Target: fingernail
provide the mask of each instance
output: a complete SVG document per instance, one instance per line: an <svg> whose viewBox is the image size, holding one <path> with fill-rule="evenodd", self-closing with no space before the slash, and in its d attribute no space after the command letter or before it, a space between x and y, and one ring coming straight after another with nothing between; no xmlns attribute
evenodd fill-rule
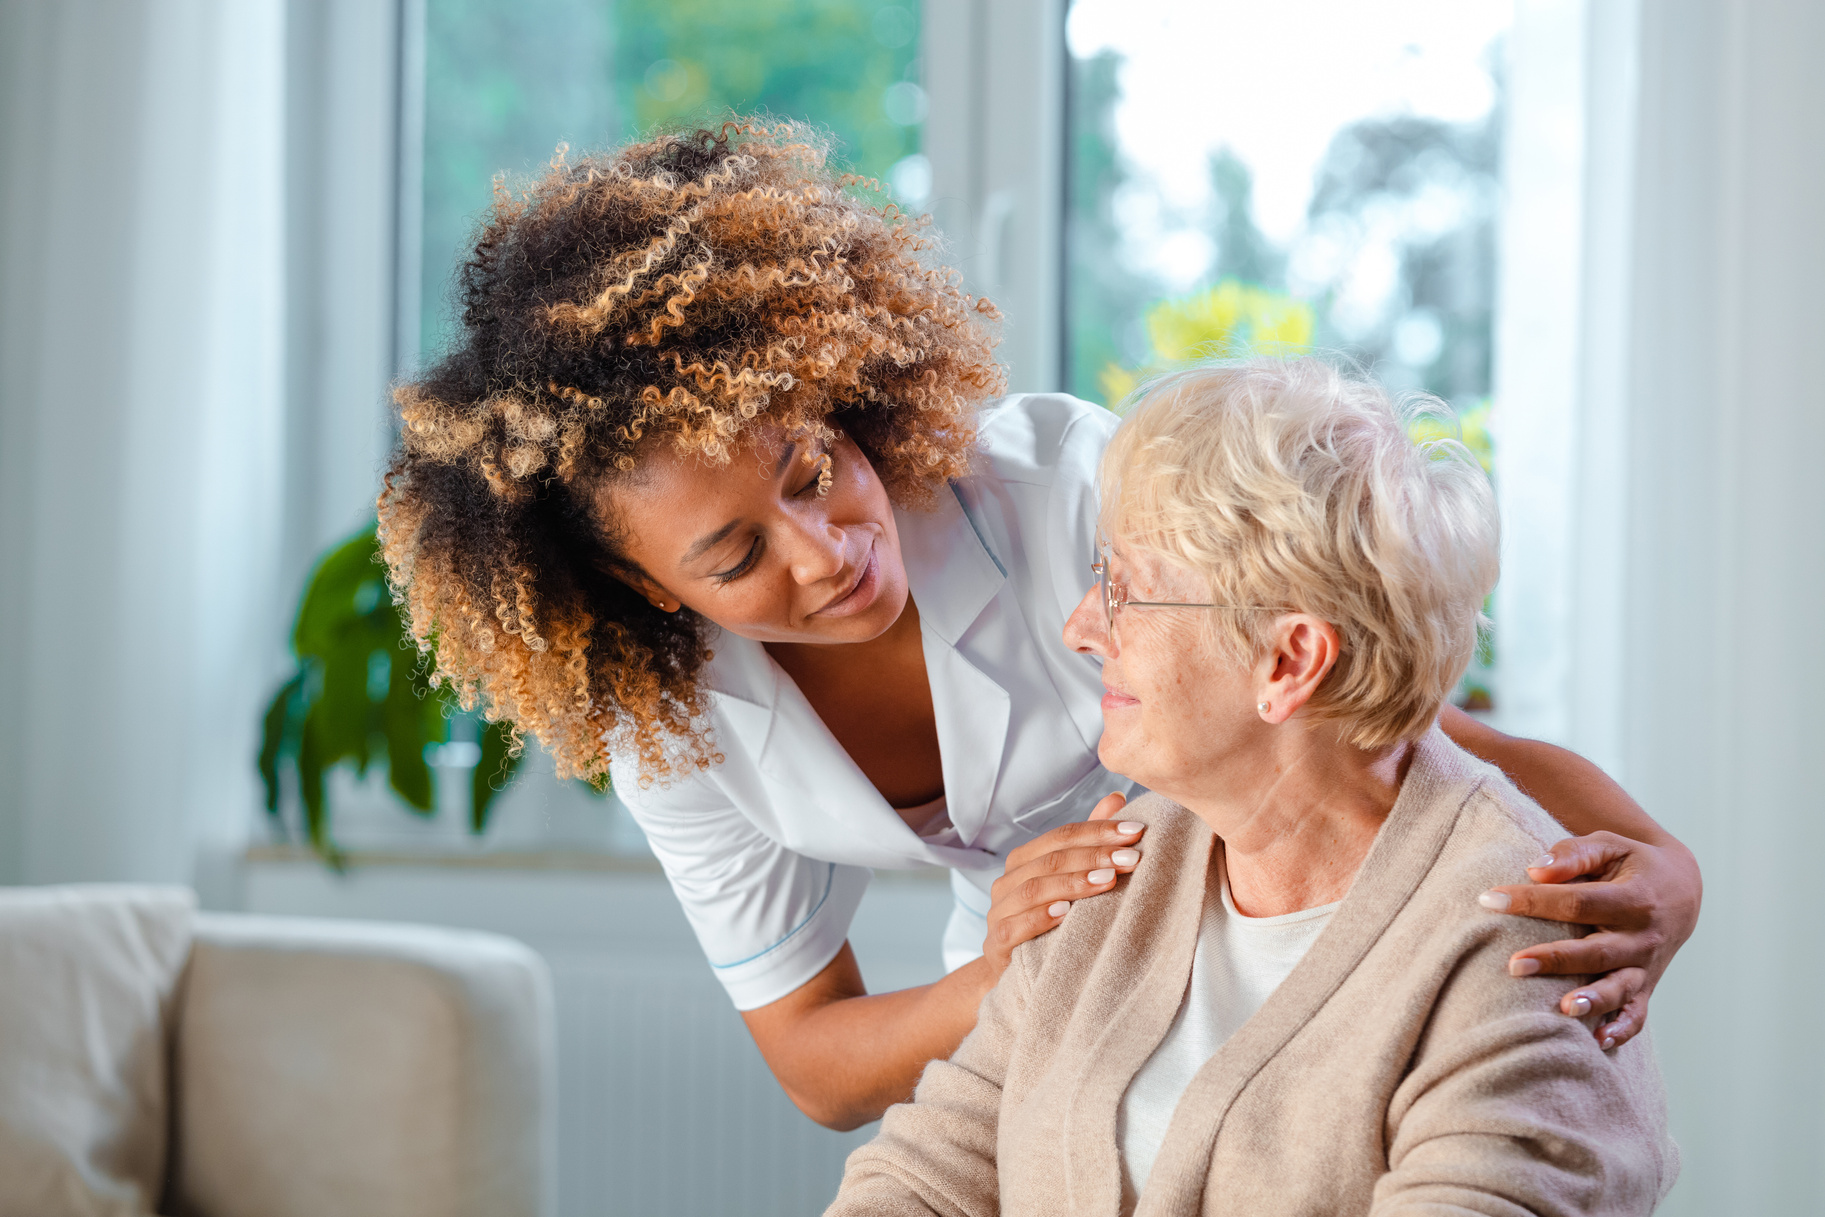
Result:
<svg viewBox="0 0 1825 1217"><path fill-rule="evenodd" d="M1510 960L1508 967L1512 977L1525 977L1538 974L1541 970L1541 963L1536 959L1528 958Z"/></svg>
<svg viewBox="0 0 1825 1217"><path fill-rule="evenodd" d="M1538 869L1549 868L1556 865L1556 860L1552 854L1548 853L1543 855L1527 869Z"/></svg>
<svg viewBox="0 0 1825 1217"><path fill-rule="evenodd" d="M1512 904L1511 898L1508 894L1496 891L1488 891L1478 896L1478 903L1486 909L1499 912L1506 912Z"/></svg>
<svg viewBox="0 0 1825 1217"><path fill-rule="evenodd" d="M1104 868L1091 871L1086 876L1087 881L1094 886L1108 883L1114 880L1116 873L1113 869Z"/></svg>
<svg viewBox="0 0 1825 1217"><path fill-rule="evenodd" d="M1110 857L1115 866L1132 866L1138 863L1141 856L1139 851L1129 848L1114 850Z"/></svg>
<svg viewBox="0 0 1825 1217"><path fill-rule="evenodd" d="M1610 1050L1614 1047L1616 1042L1613 1037L1605 1037L1601 1043L1601 1049L1606 1052Z"/></svg>
<svg viewBox="0 0 1825 1217"><path fill-rule="evenodd" d="M1573 1017L1583 1017L1591 1011L1592 1002L1589 997L1582 995L1576 995L1571 1001Z"/></svg>
<svg viewBox="0 0 1825 1217"><path fill-rule="evenodd" d="M1066 901L1056 901L1047 908L1048 915L1054 918L1059 918L1064 916L1070 907L1070 903Z"/></svg>
<svg viewBox="0 0 1825 1217"><path fill-rule="evenodd" d="M1130 821L1125 821L1117 824L1118 830L1121 834L1128 835L1141 833L1146 827L1143 823Z"/></svg>

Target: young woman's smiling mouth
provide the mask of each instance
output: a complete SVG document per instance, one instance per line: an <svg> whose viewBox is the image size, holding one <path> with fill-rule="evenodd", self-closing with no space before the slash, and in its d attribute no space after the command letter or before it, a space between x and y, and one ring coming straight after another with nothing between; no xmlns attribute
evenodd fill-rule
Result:
<svg viewBox="0 0 1825 1217"><path fill-rule="evenodd" d="M871 538L867 553L855 582L823 607L810 615L816 617L844 617L865 611L872 606L879 592L881 583L874 542Z"/></svg>

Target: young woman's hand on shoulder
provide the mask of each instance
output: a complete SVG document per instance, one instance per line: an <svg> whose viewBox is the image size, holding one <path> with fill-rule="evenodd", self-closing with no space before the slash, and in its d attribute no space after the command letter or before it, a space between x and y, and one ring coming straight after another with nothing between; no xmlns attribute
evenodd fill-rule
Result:
<svg viewBox="0 0 1825 1217"><path fill-rule="evenodd" d="M1014 947L1059 925L1074 901L1112 889L1119 875L1133 870L1142 857L1138 846L1146 828L1143 823L1113 819L1125 806L1126 796L1114 792L1100 801L1087 820L1058 826L1009 852L1003 876L992 885L984 958L997 979L1005 969Z"/></svg>

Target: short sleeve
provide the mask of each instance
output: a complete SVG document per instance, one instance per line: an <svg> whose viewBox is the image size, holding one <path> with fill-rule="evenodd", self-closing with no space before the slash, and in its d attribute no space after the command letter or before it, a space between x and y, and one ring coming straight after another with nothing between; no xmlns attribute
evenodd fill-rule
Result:
<svg viewBox="0 0 1825 1217"><path fill-rule="evenodd" d="M713 970L738 1010L756 1009L783 998L815 977L839 952L872 873L870 869L807 858L773 841L744 816L710 778L701 777L642 791L632 779L616 787L647 838L687 916Z"/></svg>

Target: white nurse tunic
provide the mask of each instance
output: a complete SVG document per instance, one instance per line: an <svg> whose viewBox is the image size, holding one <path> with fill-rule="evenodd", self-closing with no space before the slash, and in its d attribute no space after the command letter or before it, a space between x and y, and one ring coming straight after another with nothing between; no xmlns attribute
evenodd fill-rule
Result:
<svg viewBox="0 0 1825 1217"><path fill-rule="evenodd" d="M990 888L1010 850L1053 826L1087 816L1101 796L1132 784L1103 770L1095 751L1102 730L1100 666L1065 647L1061 630L1090 583L1096 522L1095 471L1118 419L1097 406L1064 395L1019 395L985 408L972 473L943 489L929 511L896 511L901 550L921 624L951 831L921 838L882 798L761 644L724 632L711 639L714 656L702 674L719 765L667 786L640 787L630 759L616 758L614 786L643 829L718 976L739 1010L755 1009L785 996L814 977L840 950L873 868L951 867L956 904L945 937L945 965L953 969L980 953Z"/></svg>

